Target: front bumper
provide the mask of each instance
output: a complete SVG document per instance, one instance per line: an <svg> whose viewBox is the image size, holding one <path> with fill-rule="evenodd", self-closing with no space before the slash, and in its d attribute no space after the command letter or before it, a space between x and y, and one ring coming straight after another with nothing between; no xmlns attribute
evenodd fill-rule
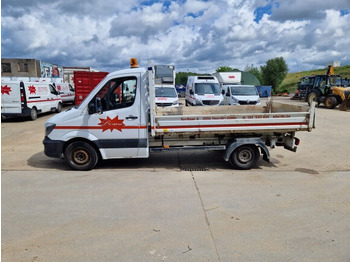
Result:
<svg viewBox="0 0 350 262"><path fill-rule="evenodd" d="M60 158L63 156L63 148L64 142L62 141L56 140L52 140L46 136L44 140L43 141L44 147L44 151L45 155L49 157Z"/></svg>

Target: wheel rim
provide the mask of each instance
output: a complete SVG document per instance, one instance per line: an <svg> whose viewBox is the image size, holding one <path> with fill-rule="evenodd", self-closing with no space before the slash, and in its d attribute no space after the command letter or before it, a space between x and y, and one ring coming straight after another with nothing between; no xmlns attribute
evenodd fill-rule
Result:
<svg viewBox="0 0 350 262"><path fill-rule="evenodd" d="M250 162L254 159L254 155L253 151L249 148L243 148L237 152L237 158L238 162L243 163L241 164L246 164Z"/></svg>
<svg viewBox="0 0 350 262"><path fill-rule="evenodd" d="M332 106L332 102L331 99L326 99L325 103L326 105L326 107L331 107Z"/></svg>
<svg viewBox="0 0 350 262"><path fill-rule="evenodd" d="M72 158L75 163L79 165L84 165L88 163L89 163L90 159L90 155L86 150L80 149L74 150Z"/></svg>

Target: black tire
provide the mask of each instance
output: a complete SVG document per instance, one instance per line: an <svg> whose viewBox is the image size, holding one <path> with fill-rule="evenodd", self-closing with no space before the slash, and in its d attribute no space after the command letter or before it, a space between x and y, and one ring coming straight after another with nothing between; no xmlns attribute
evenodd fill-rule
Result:
<svg viewBox="0 0 350 262"><path fill-rule="evenodd" d="M243 170L247 170L252 168L255 167L260 157L260 153L258 147L254 145L242 145L237 148L232 152L229 160L231 165L235 168Z"/></svg>
<svg viewBox="0 0 350 262"><path fill-rule="evenodd" d="M334 109L338 104L338 102L336 98L337 97L331 96L327 96L325 99L324 103L326 107L326 108L330 109Z"/></svg>
<svg viewBox="0 0 350 262"><path fill-rule="evenodd" d="M311 92L307 97L307 101L309 106L311 106L312 102L315 101L317 102L318 100L318 94L315 92Z"/></svg>
<svg viewBox="0 0 350 262"><path fill-rule="evenodd" d="M60 113L62 110L62 103L58 103L58 105L56 111L58 113Z"/></svg>
<svg viewBox="0 0 350 262"><path fill-rule="evenodd" d="M66 149L65 150L65 160L67 163L72 169L86 171L93 169L95 167L99 160L98 155L94 147L88 143L81 141L77 141L79 142L74 142L68 145Z"/></svg>
<svg viewBox="0 0 350 262"><path fill-rule="evenodd" d="M38 116L37 111L38 110L34 107L32 107L30 115L30 119L34 121L35 120L36 120Z"/></svg>

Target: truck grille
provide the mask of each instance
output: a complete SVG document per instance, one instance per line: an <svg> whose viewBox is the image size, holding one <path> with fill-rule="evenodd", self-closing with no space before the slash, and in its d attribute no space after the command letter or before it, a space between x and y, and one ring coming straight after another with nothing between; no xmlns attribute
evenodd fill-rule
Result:
<svg viewBox="0 0 350 262"><path fill-rule="evenodd" d="M202 100L203 105L218 105L220 101L218 100Z"/></svg>
<svg viewBox="0 0 350 262"><path fill-rule="evenodd" d="M239 104L242 105L254 105L258 102L254 101L239 101Z"/></svg>
<svg viewBox="0 0 350 262"><path fill-rule="evenodd" d="M160 107L165 107L170 106L173 104L171 103L156 103L156 105Z"/></svg>

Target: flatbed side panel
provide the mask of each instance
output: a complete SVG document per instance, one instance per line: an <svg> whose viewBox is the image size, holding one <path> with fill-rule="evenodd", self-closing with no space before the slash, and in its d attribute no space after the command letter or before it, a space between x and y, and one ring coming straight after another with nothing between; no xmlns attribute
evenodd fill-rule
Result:
<svg viewBox="0 0 350 262"><path fill-rule="evenodd" d="M303 130L308 130L310 118L308 112L288 112L284 113L276 113L254 114L219 115L195 116L157 116L155 119L154 133L182 132L186 133L191 132L216 132L220 133L227 132L257 132L276 131L291 132Z"/></svg>

